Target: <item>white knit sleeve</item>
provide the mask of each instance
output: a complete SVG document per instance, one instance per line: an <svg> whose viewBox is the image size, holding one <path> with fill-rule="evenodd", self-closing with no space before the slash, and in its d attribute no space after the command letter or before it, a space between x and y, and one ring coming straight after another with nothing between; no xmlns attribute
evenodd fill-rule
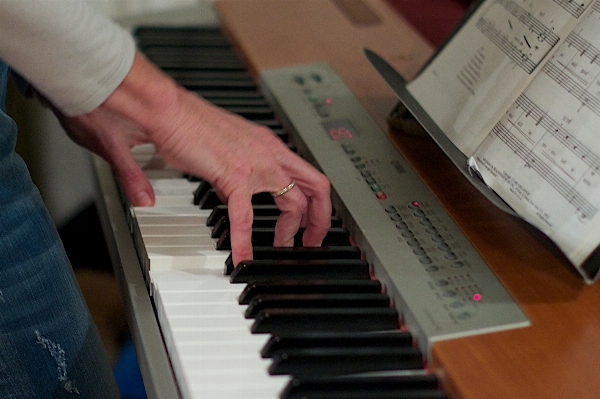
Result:
<svg viewBox="0 0 600 399"><path fill-rule="evenodd" d="M135 52L135 44L129 33L90 6L85 0L0 0L0 57L22 76L64 113L71 116L89 112L101 104L117 87L125 77L132 65Z"/></svg>

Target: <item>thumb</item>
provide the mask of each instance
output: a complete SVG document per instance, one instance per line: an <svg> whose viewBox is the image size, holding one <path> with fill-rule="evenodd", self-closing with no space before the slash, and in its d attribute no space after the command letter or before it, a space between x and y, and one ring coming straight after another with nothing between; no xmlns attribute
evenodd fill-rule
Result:
<svg viewBox="0 0 600 399"><path fill-rule="evenodd" d="M155 202L155 196L154 191L149 181L142 170L136 163L131 155L128 153L122 155L118 162L111 162L128 198L134 206L153 206Z"/></svg>

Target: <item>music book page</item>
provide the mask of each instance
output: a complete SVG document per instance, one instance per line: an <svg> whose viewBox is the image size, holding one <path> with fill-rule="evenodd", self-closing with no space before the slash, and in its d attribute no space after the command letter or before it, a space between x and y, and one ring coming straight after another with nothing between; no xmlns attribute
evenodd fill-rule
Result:
<svg viewBox="0 0 600 399"><path fill-rule="evenodd" d="M476 169L486 183L523 218L549 236L561 249L576 267L581 265L600 243L600 138L600 3L590 0L490 0L483 3L459 32L417 79L408 85L409 90L450 139L468 157L471 168Z"/></svg>

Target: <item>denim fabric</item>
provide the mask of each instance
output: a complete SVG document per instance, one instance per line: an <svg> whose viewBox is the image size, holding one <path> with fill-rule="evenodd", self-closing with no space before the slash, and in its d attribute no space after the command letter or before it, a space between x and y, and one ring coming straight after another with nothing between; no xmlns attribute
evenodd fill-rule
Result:
<svg viewBox="0 0 600 399"><path fill-rule="evenodd" d="M0 398L119 398L118 390L96 329L83 300L57 232L38 191L32 182L23 160L14 151L17 130L15 123L4 112L5 95L8 67L0 61L0 127Z"/></svg>

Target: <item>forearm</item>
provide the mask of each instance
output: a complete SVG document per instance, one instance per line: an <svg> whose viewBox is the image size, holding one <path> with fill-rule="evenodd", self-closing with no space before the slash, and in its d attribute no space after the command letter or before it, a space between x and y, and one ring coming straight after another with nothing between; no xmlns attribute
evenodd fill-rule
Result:
<svg viewBox="0 0 600 399"><path fill-rule="evenodd" d="M148 141L160 140L161 134L176 122L173 119L180 111L183 96L187 95L184 89L178 85L142 55L136 52L132 66L129 72L113 93L106 100L102 105L106 109L119 114L135 123L148 134Z"/></svg>
<svg viewBox="0 0 600 399"><path fill-rule="evenodd" d="M50 1L28 0L0 0L0 57L35 87L41 94L66 115L76 115L86 113L97 107L121 82L129 70L133 61L135 45L129 34L92 8L86 0L54 0Z"/></svg>

